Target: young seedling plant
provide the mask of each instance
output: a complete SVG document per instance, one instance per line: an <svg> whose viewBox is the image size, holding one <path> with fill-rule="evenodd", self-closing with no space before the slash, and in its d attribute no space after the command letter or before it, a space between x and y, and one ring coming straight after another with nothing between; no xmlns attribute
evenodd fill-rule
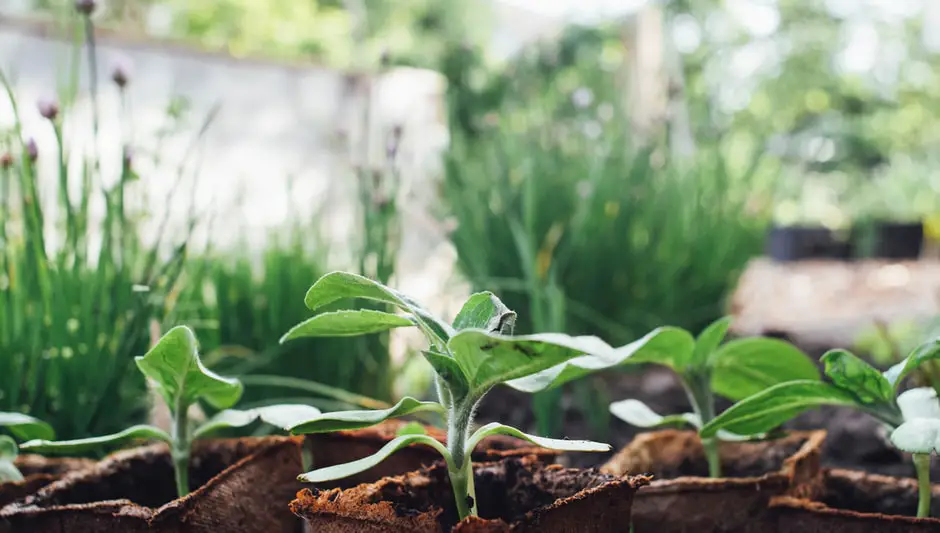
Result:
<svg viewBox="0 0 940 533"><path fill-rule="evenodd" d="M931 489L929 476L930 454L940 450L940 404L935 390L931 387L914 388L897 394L902 381L924 363L940 358L940 337L918 346L907 358L882 373L847 350L832 350L822 356L826 374L832 382L799 380L782 383L761 391L740 401L704 426L701 431L704 436L712 436L723 430L745 435L762 433L777 427L805 411L825 405L852 407L868 414L885 424L890 434L890 441L901 450L911 453L919 483L918 517L930 516Z"/></svg>
<svg viewBox="0 0 940 533"><path fill-rule="evenodd" d="M51 425L33 417L21 413L5 412L0 412L0 427L4 428L15 437L20 440L39 439L54 439L54 431ZM8 435L0 435L0 483L23 481L23 475L15 465L15 460L18 454L18 448L15 439Z"/></svg>
<svg viewBox="0 0 940 533"><path fill-rule="evenodd" d="M424 412L440 413L447 421L447 446L430 436L419 432L402 433L373 455L349 463L313 470L300 476L301 481L315 483L347 477L372 468L399 449L412 444L426 445L439 452L446 464L460 519L477 514L470 452L486 437L495 434L510 435L546 448L568 451L609 451L609 445L590 441L553 439L534 436L500 423L490 423L472 431L475 408L490 389L499 384L538 372L587 353L600 357L614 357L615 350L598 338L591 336L574 337L558 333L511 336L516 314L491 293L483 292L471 295L451 324L437 318L409 297L370 279L350 273L334 272L321 277L307 292L304 302L313 312L341 300L366 299L400 309L404 315L370 309L348 309L321 313L292 328L281 341L313 336L350 336L374 333L400 327L418 327L429 345L422 353L435 372L438 401L421 401L407 396L389 409L334 412L320 415L291 428L295 435L365 428L393 418Z"/></svg>
<svg viewBox="0 0 940 533"><path fill-rule="evenodd" d="M814 363L796 347L781 340L759 337L736 339L723 344L731 321L727 316L706 327L697 338L681 328L667 327L659 328L645 337L618 350L619 359L605 361L609 365L652 363L665 366L675 372L687 394L693 412L662 416L640 401L629 399L610 404L610 410L613 415L633 425L646 428L679 425L689 425L699 430L716 416L716 395L735 401L782 382L800 379L813 382L821 379ZM558 386L592 372L609 368L596 358L579 358L532 376L512 381L508 384L519 390L532 392ZM717 440L740 440L746 438L727 431L722 431L712 435L700 434L711 478L722 476Z"/></svg>
<svg viewBox="0 0 940 533"><path fill-rule="evenodd" d="M219 376L205 367L199 357L196 338L187 326L171 328L145 355L136 357L135 361L140 371L152 381L161 398L166 402L172 417L172 427L169 433L152 425L136 425L110 435L66 441L32 440L22 444L20 449L51 454L79 454L139 439L163 441L169 444L175 476L177 492L180 497L189 493L189 467L192 442L224 429L245 427L258 420L285 429L321 413L312 406L297 404L272 405L248 410L229 409L239 400L243 390L242 384L236 379ZM221 411L197 427L193 427L188 416L190 407L201 399Z"/></svg>

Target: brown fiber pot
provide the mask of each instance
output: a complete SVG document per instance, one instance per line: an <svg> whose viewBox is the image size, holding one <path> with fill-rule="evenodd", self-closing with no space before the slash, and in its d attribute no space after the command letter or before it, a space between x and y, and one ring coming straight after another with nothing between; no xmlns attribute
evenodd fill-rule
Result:
<svg viewBox="0 0 940 533"><path fill-rule="evenodd" d="M823 473L824 487L821 495L813 501L785 496L774 498L770 505L779 533L940 533L940 518L915 518L918 492L917 483L914 479L897 478L849 470L833 469ZM935 517L940 512L940 486L934 485L932 491L932 510Z"/></svg>
<svg viewBox="0 0 940 533"><path fill-rule="evenodd" d="M406 422L398 420L390 420L378 425L360 430L307 435L307 445L312 452L314 465L319 467L345 463L371 455L397 436L397 432ZM359 474L331 483L330 487L348 488L378 480L384 477L400 475L431 465L441 459L441 455L433 449L421 444L401 449L375 467ZM523 440L501 435L486 437L475 449L472 457L474 461L491 461L510 456L536 455L545 462L553 462L558 455L556 451L535 447ZM425 431L446 445L446 432L426 425Z"/></svg>
<svg viewBox="0 0 940 533"><path fill-rule="evenodd" d="M320 533L506 533L608 533L629 531L631 505L635 491L649 481L645 476L614 476L602 474L595 470L566 469L558 465L545 465L534 456L504 458L499 461L474 465L474 478L480 518L469 518L457 523L457 515L446 467L440 463L425 469L344 490L334 489L328 491L302 490L290 505L291 510L306 520L311 530Z"/></svg>
<svg viewBox="0 0 940 533"><path fill-rule="evenodd" d="M601 471L611 474L650 474L654 480L637 494L633 509L634 533L669 532L761 532L767 530L766 517L770 498L781 495L812 496L821 489L820 457L825 431L794 432L781 439L753 442L721 442L719 449L724 477L714 479L707 477L707 464L701 442L696 432L668 430L641 434L602 467Z"/></svg>
<svg viewBox="0 0 940 533"><path fill-rule="evenodd" d="M66 473L89 467L95 463L89 459L67 458L47 458L39 455L25 454L16 457L15 464L25 478L21 481L4 483L0 483L0 509L13 502L22 499L58 479Z"/></svg>
<svg viewBox="0 0 940 533"><path fill-rule="evenodd" d="M295 477L301 470L301 439L280 437L202 440L195 445L190 472L192 492L184 498L175 498L175 485L168 448L165 444L157 444L118 452L87 469L69 474L20 502L9 505L0 511L0 533L25 532L35 533L60 532L91 533L105 532L254 533L295 533L300 523L288 510L286 504L300 487Z"/></svg>

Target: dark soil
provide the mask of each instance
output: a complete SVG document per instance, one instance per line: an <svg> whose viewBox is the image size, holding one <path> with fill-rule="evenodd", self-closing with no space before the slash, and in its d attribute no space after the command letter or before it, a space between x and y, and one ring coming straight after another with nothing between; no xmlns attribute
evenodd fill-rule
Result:
<svg viewBox="0 0 940 533"><path fill-rule="evenodd" d="M868 513L880 513L888 515L915 516L917 507L918 495L916 482L904 483L893 478L861 477L842 475L837 471L826 478L825 491L820 501L833 508ZM940 508L940 497L935 493L933 497L933 508Z"/></svg>

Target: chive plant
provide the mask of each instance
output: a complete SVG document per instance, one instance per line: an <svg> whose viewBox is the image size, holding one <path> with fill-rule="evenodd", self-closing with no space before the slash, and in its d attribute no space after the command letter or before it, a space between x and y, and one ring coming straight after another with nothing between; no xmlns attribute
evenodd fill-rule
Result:
<svg viewBox="0 0 940 533"><path fill-rule="evenodd" d="M447 446L427 434L411 433L398 436L373 455L349 463L313 470L300 476L301 481L316 483L350 476L375 466L400 448L413 444L429 445L441 454L446 464L460 520L477 512L470 454L483 438L496 434L510 435L547 448L574 451L608 451L609 445L587 441L552 439L529 435L515 428L492 422L472 431L475 409L487 392L496 385L537 372L584 354L593 354L599 357L614 357L615 350L595 336L574 337L558 333L512 336L516 315L490 292L480 292L470 296L452 323L437 318L412 299L378 282L351 273L333 272L322 277L306 292L305 303L314 312L341 300L362 299L396 307L405 313L398 314L369 309L351 309L323 312L297 325L284 336L282 342L304 337L365 335L401 327L418 327L429 344L422 353L435 372L438 401L421 401L407 396L389 409L335 412L322 414L290 428L295 435L365 428L392 418L423 412L439 412L447 421Z"/></svg>
<svg viewBox="0 0 940 533"><path fill-rule="evenodd" d="M832 382L797 380L781 383L743 399L704 426L701 433L705 436L712 436L723 430L745 435L759 434L775 428L805 411L825 405L852 407L870 415L884 424L890 430L890 440L898 449L911 453L919 484L918 518L929 516L931 495L930 478L930 454L940 450L940 403L933 387L917 387L898 394L902 381L924 364L940 359L940 337L918 346L902 361L882 373L847 350L832 350L822 356L826 374Z"/></svg>
<svg viewBox="0 0 940 533"><path fill-rule="evenodd" d="M693 412L664 416L656 413L642 402L631 398L610 404L610 412L615 416L640 428L673 425L689 425L699 430L715 418L717 395L732 400L739 400L776 384L797 379L819 381L819 373L814 363L796 347L781 340L759 337L735 339L723 344L731 321L726 317L713 322L695 338L685 330L673 327L659 328L641 339L619 349L618 358L606 361L588 357L575 359L536 374L508 382L510 386L522 391L531 392L553 388L592 372L623 364L653 363L665 366L675 372L687 393ZM723 431L712 436L700 433L711 477L721 477L718 440L740 440L747 437Z"/></svg>
<svg viewBox="0 0 940 533"><path fill-rule="evenodd" d="M206 437L223 429L244 427L258 420L282 428L290 427L299 421L318 415L319 410L311 406L299 404L272 405L249 410L230 409L239 399L243 390L242 384L236 379L219 376L205 367L200 359L194 334L188 327L178 326L167 332L146 354L135 359L138 368L146 377L152 380L161 398L166 402L172 417L172 427L170 433L150 425L136 425L119 432L104 436L64 441L32 440L21 445L21 449L45 453L63 453L76 454L118 445L127 441L138 439L163 441L169 444L175 476L177 492L181 498L189 492L189 470L191 447L194 440ZM201 399L223 411L194 428L188 417L190 407Z"/></svg>

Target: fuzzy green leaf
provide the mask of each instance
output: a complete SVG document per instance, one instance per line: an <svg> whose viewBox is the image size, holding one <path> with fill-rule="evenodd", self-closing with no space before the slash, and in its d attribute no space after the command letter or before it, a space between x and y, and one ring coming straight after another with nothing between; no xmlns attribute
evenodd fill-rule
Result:
<svg viewBox="0 0 940 533"><path fill-rule="evenodd" d="M55 433L51 425L36 418L24 414L12 412L0 412L0 427L5 427L16 437L21 440L40 439L46 439L51 440L55 438Z"/></svg>
<svg viewBox="0 0 940 533"><path fill-rule="evenodd" d="M641 401L633 399L629 399L612 403L609 408L611 414L633 426L645 428L664 426L689 425L697 429L701 427L700 417L692 413L663 416L657 413Z"/></svg>
<svg viewBox="0 0 940 533"><path fill-rule="evenodd" d="M479 428L468 438L465 451L469 456L480 441L489 436L499 434L510 436L530 442L543 448L564 451L597 452L608 452L612 448L608 444L582 440L554 439L530 435L510 426L497 423L489 423Z"/></svg>
<svg viewBox="0 0 940 533"><path fill-rule="evenodd" d="M685 330L671 327L663 327L652 331L642 338L619 348L614 349L611 355L597 354L578 357L566 362L528 376L507 381L507 385L521 391L531 393L560 386L568 382L579 379L589 374L623 364L635 362L648 362L667 359L677 352L691 352L694 342L691 336Z"/></svg>
<svg viewBox="0 0 940 533"><path fill-rule="evenodd" d="M691 364L697 367L702 367L708 365L712 359L712 355L718 348L724 340L731 325L731 317L726 316L715 321L706 327L695 340L695 344L691 358Z"/></svg>
<svg viewBox="0 0 940 533"><path fill-rule="evenodd" d="M821 360L825 366L825 372L836 386L853 394L864 404L893 404L895 396L894 388L884 375L866 362L845 350L831 350L822 356Z"/></svg>
<svg viewBox="0 0 940 533"><path fill-rule="evenodd" d="M355 274L337 271L326 274L314 283L305 296L305 304L311 310L315 311L325 306L341 300L358 298L381 302L399 307L414 316L416 320L432 332L438 339L428 339L435 343L445 343L453 333L453 328L445 322L435 317L429 312L410 298L382 284L368 278Z"/></svg>
<svg viewBox="0 0 940 533"><path fill-rule="evenodd" d="M688 332L683 329L668 326L659 328L642 339L648 345L636 350L628 359L624 359L624 363L633 364L651 363L666 366L678 373L683 374L692 363L696 342L695 338ZM631 343L620 349L627 348L635 343Z"/></svg>
<svg viewBox="0 0 940 533"><path fill-rule="evenodd" d="M186 326L177 326L168 331L146 354L135 358L138 368L149 378L155 382L155 386L171 410L187 408L201 397L216 408L223 409L230 407L236 403L242 394L243 386L237 379L222 377L204 367L198 353L196 339L192 331Z"/></svg>
<svg viewBox="0 0 940 533"><path fill-rule="evenodd" d="M298 338L313 337L341 337L365 335L386 331L394 328L415 326L414 322L409 317L373 310L364 309L362 310L345 310L322 313L304 321L290 329L280 340L281 343Z"/></svg>
<svg viewBox="0 0 940 533"><path fill-rule="evenodd" d="M17 454L17 446L13 439L5 435L0 435L0 483L23 481L23 476L14 464Z"/></svg>
<svg viewBox="0 0 940 533"><path fill-rule="evenodd" d="M193 434L193 438L202 438L209 434L223 429L245 427L260 419L263 422L287 431L299 424L320 415L320 410L312 406L304 404L278 404L245 410L229 409L220 412L201 425Z"/></svg>
<svg viewBox="0 0 940 533"><path fill-rule="evenodd" d="M82 439L58 441L40 440L31 440L20 445L20 449L43 454L80 454L100 450L106 447L116 447L128 441L140 439L155 440L170 442L171 438L166 432L153 426L145 425L136 425L117 433L103 436Z"/></svg>
<svg viewBox="0 0 940 533"><path fill-rule="evenodd" d="M389 419L405 416L419 412L433 412L444 413L444 407L436 402L423 402L410 397L405 397L394 406L388 409L378 410L356 410L325 413L291 427L291 433L295 435L360 429L373 426Z"/></svg>
<svg viewBox="0 0 940 533"><path fill-rule="evenodd" d="M934 360L940 358L940 338L935 338L919 346L906 358L886 371L883 375L892 386L896 390L906 376L915 370L924 363L930 360Z"/></svg>
<svg viewBox="0 0 940 533"><path fill-rule="evenodd" d="M739 435L754 435L768 432L805 411L825 405L837 405L857 407L858 403L852 395L830 384L820 381L802 380L779 384L764 390L733 405L704 426L700 432L701 436L705 438L714 436L720 428Z"/></svg>
<svg viewBox="0 0 940 533"><path fill-rule="evenodd" d="M799 380L820 380L820 375L816 364L800 350L788 342L771 338L753 337L730 341L714 351L711 358L712 372L711 388L717 394L735 401L740 400L780 383Z"/></svg>
<svg viewBox="0 0 940 533"><path fill-rule="evenodd" d="M463 370L458 363L453 357L430 350L422 351L423 355L433 368L435 372L447 386L452 396L452 399L456 402L466 397L470 389L469 383L465 375Z"/></svg>
<svg viewBox="0 0 940 533"><path fill-rule="evenodd" d="M905 422L895 429L890 436L890 440L898 449L910 453L928 454L940 451L940 419L932 418L916 418Z"/></svg>
<svg viewBox="0 0 940 533"><path fill-rule="evenodd" d="M453 323L453 328L458 331L465 329L482 329L496 333L511 334L515 323L516 314L503 304L503 302L492 293L487 291L473 294L465 302Z"/></svg>
<svg viewBox="0 0 940 533"><path fill-rule="evenodd" d="M428 435L418 434L401 435L390 441L374 454L355 461L314 470L298 476L298 481L310 483L318 483L345 478L368 470L376 466L400 449L413 444L421 444L429 446L441 453L452 470L450 455L444 445Z"/></svg>

